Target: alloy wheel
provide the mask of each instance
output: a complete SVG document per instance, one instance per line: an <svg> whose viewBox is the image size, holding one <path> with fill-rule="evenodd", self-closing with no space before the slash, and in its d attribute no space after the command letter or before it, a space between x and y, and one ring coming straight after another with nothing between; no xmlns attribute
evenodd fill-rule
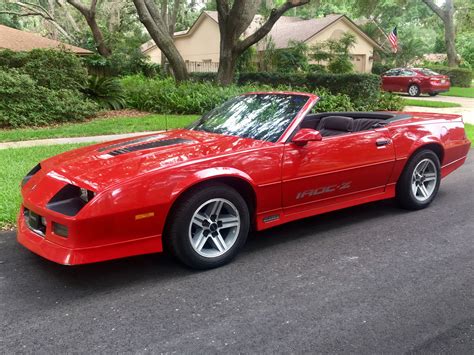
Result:
<svg viewBox="0 0 474 355"><path fill-rule="evenodd" d="M207 201L197 208L192 217L189 227L189 237L191 245L195 252L204 257L211 258L219 257L227 252L235 243L239 234L241 223L239 212L233 203L223 198L216 198Z"/></svg>
<svg viewBox="0 0 474 355"><path fill-rule="evenodd" d="M416 166L413 172L412 177L412 181L411 185L413 196L420 202L424 202L428 200L433 194L436 188L438 176L437 170L435 165L433 161L429 159L422 159Z"/></svg>

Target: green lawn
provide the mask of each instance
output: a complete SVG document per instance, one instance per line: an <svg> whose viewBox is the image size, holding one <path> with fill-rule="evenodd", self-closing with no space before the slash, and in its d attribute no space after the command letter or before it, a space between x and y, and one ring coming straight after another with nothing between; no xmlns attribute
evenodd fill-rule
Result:
<svg viewBox="0 0 474 355"><path fill-rule="evenodd" d="M467 135L468 138L473 144L474 145L474 125L470 124L465 124L465 128ZM474 146L472 147L474 148Z"/></svg>
<svg viewBox="0 0 474 355"><path fill-rule="evenodd" d="M444 93L439 94L445 96L454 96L461 97L474 98L474 87L467 88L457 87L451 87L449 91Z"/></svg>
<svg viewBox="0 0 474 355"><path fill-rule="evenodd" d="M20 184L22 179L31 168L35 166L38 162L56 154L82 146L83 145L58 145L54 146L43 146L24 148L20 148L0 150L0 165L3 169L0 169L0 229L6 229L13 226L18 212L21 200L20 193Z"/></svg>
<svg viewBox="0 0 474 355"><path fill-rule="evenodd" d="M129 117L101 118L81 123L74 123L61 125L53 127L37 128L30 128L7 130L0 130L0 142L15 141L20 141L36 139L89 136L138 132L162 130L166 128L179 128L184 127L196 120L197 116L191 115L149 115L140 117Z"/></svg>
<svg viewBox="0 0 474 355"><path fill-rule="evenodd" d="M407 106L429 107L434 108L444 108L457 107L461 107L461 105L457 103L446 102L440 101L418 100L419 99L408 99L404 98L403 100L403 104Z"/></svg>

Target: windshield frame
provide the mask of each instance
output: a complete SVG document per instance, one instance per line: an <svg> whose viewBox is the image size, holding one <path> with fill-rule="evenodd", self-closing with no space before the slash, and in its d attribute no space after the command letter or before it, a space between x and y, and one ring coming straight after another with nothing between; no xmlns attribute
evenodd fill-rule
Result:
<svg viewBox="0 0 474 355"><path fill-rule="evenodd" d="M234 99L240 97L255 95L273 95L302 96L307 98L307 100L300 110L296 114L289 122L287 126L278 139L273 142L271 141L265 141L273 144L281 143L281 142L285 143L293 130L298 127L299 123L304 117L312 108L320 98L316 95L302 92L289 92L285 91L265 92L259 92L250 92L235 96L229 99L229 101ZM199 118L194 122L187 127L187 129L191 129L195 124L204 118L204 116L208 114L207 112ZM231 136L239 137L241 136L235 135L228 135ZM222 134L220 133L212 133L215 134Z"/></svg>

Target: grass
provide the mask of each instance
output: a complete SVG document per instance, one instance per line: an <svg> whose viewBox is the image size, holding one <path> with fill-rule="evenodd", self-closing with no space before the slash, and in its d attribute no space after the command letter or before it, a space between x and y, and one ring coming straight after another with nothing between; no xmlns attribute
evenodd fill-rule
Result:
<svg viewBox="0 0 474 355"><path fill-rule="evenodd" d="M457 87L451 87L449 91L447 92L442 93L439 95L448 96L465 97L470 98L474 98L474 87L467 88Z"/></svg>
<svg viewBox="0 0 474 355"><path fill-rule="evenodd" d="M474 144L474 125L465 123L465 127L466 133L469 140Z"/></svg>
<svg viewBox="0 0 474 355"><path fill-rule="evenodd" d="M21 181L28 171L40 161L46 158L60 153L69 150L82 146L69 144L67 145L43 146L0 150L0 165L3 169L0 169L0 229L6 229L10 228L14 225L21 201L20 188Z"/></svg>
<svg viewBox="0 0 474 355"><path fill-rule="evenodd" d="M53 138L90 136L114 134L149 131L164 130L168 125L168 128L179 128L184 127L196 120L197 116L191 115L147 115L140 117L126 117L102 118L80 123L74 123L61 125L52 127L36 128L29 128L6 130L0 130L0 142L18 141Z"/></svg>
<svg viewBox="0 0 474 355"><path fill-rule="evenodd" d="M403 100L403 104L407 106L429 107L434 108L444 108L457 107L461 107L461 105L457 103L446 102L438 101L433 101L413 99L408 99L404 98Z"/></svg>

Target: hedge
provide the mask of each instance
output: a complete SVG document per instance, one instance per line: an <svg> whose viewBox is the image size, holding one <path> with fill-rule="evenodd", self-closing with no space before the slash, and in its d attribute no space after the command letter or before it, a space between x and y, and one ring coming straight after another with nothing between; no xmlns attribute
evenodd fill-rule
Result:
<svg viewBox="0 0 474 355"><path fill-rule="evenodd" d="M28 126L37 126L82 119L88 116L92 116L98 109L95 103L87 99L77 91L68 89L53 90L39 85L28 75L20 72L16 69L12 69L4 70L0 69L0 128L6 128Z"/></svg>
<svg viewBox="0 0 474 355"><path fill-rule="evenodd" d="M238 80L238 84L255 83L266 84L271 86L284 85L294 86L307 88L311 91L315 91L319 88L325 88L334 94L346 94L356 106L370 105L371 102L375 102L379 99L380 93L380 77L372 74L365 74L353 73L345 74L313 73L304 74L294 73L272 73L260 72L258 73L240 73Z"/></svg>
<svg viewBox="0 0 474 355"><path fill-rule="evenodd" d="M363 104L354 103L347 94L333 94L324 88L312 90L305 87L282 85L269 86L260 84L232 85L225 87L221 87L208 82L185 82L178 85L171 79L152 79L137 75L123 78L121 82L125 91L127 106L131 108L165 114L201 114L206 112L230 98L246 92L259 91L299 91L314 92L318 94L320 99L315 108L317 112L335 111L372 110L401 110L403 106L400 97L389 94L383 95L372 101L363 101Z"/></svg>
<svg viewBox="0 0 474 355"><path fill-rule="evenodd" d="M462 68L455 68L444 66L429 66L428 68L434 71L444 75L448 75L452 86L461 87L470 87L473 78L473 74L470 69Z"/></svg>

